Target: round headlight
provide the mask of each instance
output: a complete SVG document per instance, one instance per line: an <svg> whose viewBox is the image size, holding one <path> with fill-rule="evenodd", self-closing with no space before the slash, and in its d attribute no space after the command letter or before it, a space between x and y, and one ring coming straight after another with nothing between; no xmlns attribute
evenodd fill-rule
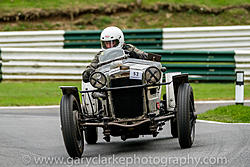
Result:
<svg viewBox="0 0 250 167"><path fill-rule="evenodd" d="M105 86L107 81L107 80L104 74L100 72L95 72L91 74L90 79L90 83L93 87L97 88L101 88Z"/></svg>
<svg viewBox="0 0 250 167"><path fill-rule="evenodd" d="M161 78L161 71L156 67L150 67L146 69L145 74L145 80L149 83L154 83L158 82Z"/></svg>

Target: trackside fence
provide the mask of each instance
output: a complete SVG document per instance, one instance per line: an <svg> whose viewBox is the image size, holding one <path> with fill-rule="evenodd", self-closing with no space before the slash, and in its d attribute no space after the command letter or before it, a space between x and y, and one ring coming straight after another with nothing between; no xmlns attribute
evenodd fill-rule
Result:
<svg viewBox="0 0 250 167"><path fill-rule="evenodd" d="M167 72L174 72L179 71L189 73L190 79L195 80L220 81L234 81L235 77L235 71L245 71L245 80L250 80L250 26L220 26L218 27L191 27L151 29L123 30L126 41L147 52L156 53L162 55L162 64L167 67ZM81 73L100 48L99 36L102 30L69 31L58 30L54 31L29 31L7 32L0 32L0 80L81 80Z"/></svg>
<svg viewBox="0 0 250 167"><path fill-rule="evenodd" d="M141 49L152 49L175 50L200 50L209 51L207 50L219 51L241 49L250 49L250 26L218 26L214 27L190 27L174 28L152 29L123 30L125 37L125 41L132 44ZM64 35L65 41L64 48L100 48L100 44L99 39L101 31L97 30L95 31L66 31Z"/></svg>
<svg viewBox="0 0 250 167"><path fill-rule="evenodd" d="M0 56L2 60L1 64L0 77L4 80L81 80L81 75L80 75L86 66L98 51L99 50L93 49L58 49L24 48L2 48L1 51L1 56Z"/></svg>
<svg viewBox="0 0 250 167"><path fill-rule="evenodd" d="M244 77L245 81L250 81L250 50L235 50L235 59L236 67L236 71L244 71Z"/></svg>
<svg viewBox="0 0 250 167"><path fill-rule="evenodd" d="M216 51L223 51L241 49L250 49L250 26L216 26L212 27L186 27L174 28L152 29L139 29L123 30L126 42L132 44L141 49L180 50L193 50ZM0 48L70 48L100 48L99 35L100 37L101 30L67 31L59 30L57 31L29 31L7 32L0 32Z"/></svg>
<svg viewBox="0 0 250 167"><path fill-rule="evenodd" d="M1 61L0 66L0 78L4 80L81 80L81 73L90 62L99 49L52 49L30 48L2 48L0 51L0 57ZM162 55L162 62L163 66L167 67L167 72L182 72L190 74L190 79L199 81L203 80L210 81L235 81L235 71L240 70L245 71L245 79L249 81L250 50L220 51L178 51L156 50L144 50L148 52L156 53Z"/></svg>
<svg viewBox="0 0 250 167"><path fill-rule="evenodd" d="M126 43L132 44L141 49L162 49L162 37L163 33L162 29L139 29L135 30L123 30L124 35ZM64 44L64 48L101 48L100 42L100 38L101 30L93 30L87 31L89 30L84 30L82 31L66 31L64 35L65 42Z"/></svg>
<svg viewBox="0 0 250 167"><path fill-rule="evenodd" d="M234 55L235 55L234 51L177 51L157 50L146 50L144 51L156 53L162 55L162 65L166 67L168 72L178 72L187 73L190 75L189 79L194 80L218 81L234 81L235 77L235 64Z"/></svg>
<svg viewBox="0 0 250 167"><path fill-rule="evenodd" d="M250 49L250 26L216 26L212 27L192 27L170 28L163 28L163 49L178 50L206 50L204 51L213 50L213 51L218 50L223 51L241 49Z"/></svg>
<svg viewBox="0 0 250 167"><path fill-rule="evenodd" d="M65 34L65 30L57 30L55 31L26 31L6 32L0 32L0 48L63 48L64 44L64 39L63 35Z"/></svg>

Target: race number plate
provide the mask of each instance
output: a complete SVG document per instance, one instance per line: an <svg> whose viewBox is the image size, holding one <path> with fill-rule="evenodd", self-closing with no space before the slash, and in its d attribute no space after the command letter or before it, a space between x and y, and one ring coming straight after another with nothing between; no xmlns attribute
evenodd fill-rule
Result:
<svg viewBox="0 0 250 167"><path fill-rule="evenodd" d="M130 79L142 80L142 72L137 70L130 70Z"/></svg>

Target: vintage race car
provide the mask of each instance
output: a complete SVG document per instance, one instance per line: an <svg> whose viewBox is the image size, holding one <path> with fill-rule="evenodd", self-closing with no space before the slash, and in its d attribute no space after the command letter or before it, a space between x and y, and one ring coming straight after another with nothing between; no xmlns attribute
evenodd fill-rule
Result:
<svg viewBox="0 0 250 167"><path fill-rule="evenodd" d="M151 135L155 138L162 129L166 121L170 121L172 136L179 139L180 148L190 148L193 143L195 135L195 127L196 119L193 94L192 88L188 82L188 75L179 73L164 73L167 69L161 65L159 55L149 54L152 60L146 60L130 58L128 53L125 53L123 49L113 48L104 51L100 58L100 62L95 72L91 74L89 83L82 83L81 101L79 97L79 92L77 87L65 86L61 86L63 94L60 105L61 128L66 148L69 155L74 158L81 157L84 149L84 135L87 144L96 144L98 137L98 127L103 128L104 139L109 143L111 136L120 137L124 140L131 138L137 138L141 135ZM166 91L161 91L164 85Z"/></svg>

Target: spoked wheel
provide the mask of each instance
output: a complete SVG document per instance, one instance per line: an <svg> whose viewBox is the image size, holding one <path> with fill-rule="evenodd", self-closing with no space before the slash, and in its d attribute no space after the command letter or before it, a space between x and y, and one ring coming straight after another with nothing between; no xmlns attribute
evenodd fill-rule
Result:
<svg viewBox="0 0 250 167"><path fill-rule="evenodd" d="M177 123L178 135L179 143L181 148L190 148L192 145L194 140L195 134L195 118L194 111L195 113L194 103L193 92L192 87L188 84L190 83L183 83L185 84L181 84L178 89L177 102Z"/></svg>
<svg viewBox="0 0 250 167"><path fill-rule="evenodd" d="M63 95L61 100L60 107L61 127L65 145L68 153L70 157L74 158L78 157L80 158L83 152L84 148L84 141L83 132L80 128L78 118L79 120L80 114L80 105L72 94L68 94L70 95Z"/></svg>
<svg viewBox="0 0 250 167"><path fill-rule="evenodd" d="M85 130L85 139L88 144L96 144L98 137L98 132L97 127L87 127Z"/></svg>

